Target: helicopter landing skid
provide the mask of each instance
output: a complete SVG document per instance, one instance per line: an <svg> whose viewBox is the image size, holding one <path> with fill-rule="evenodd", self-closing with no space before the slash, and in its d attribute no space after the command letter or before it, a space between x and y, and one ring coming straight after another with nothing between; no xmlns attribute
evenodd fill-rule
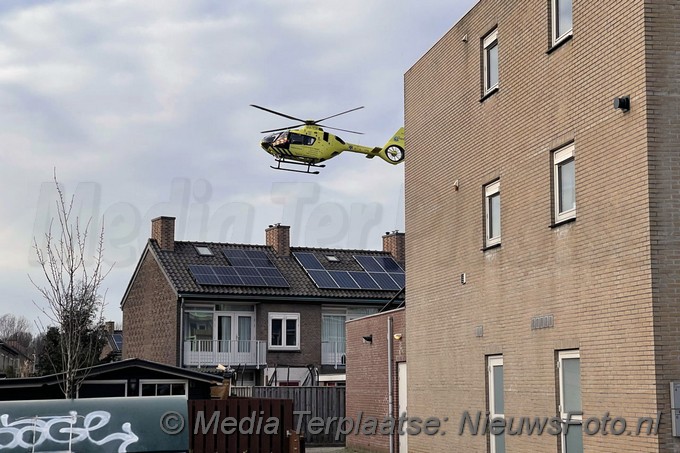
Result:
<svg viewBox="0 0 680 453"><path fill-rule="evenodd" d="M319 174L319 171L310 171L312 167L317 168L324 168L325 164L319 165L311 163L306 163L284 160L286 159L276 159L277 166L270 166L270 168L277 170L294 172L312 174ZM291 168L287 168L281 167L281 164L287 164L305 166L307 167L306 170L298 170Z"/></svg>

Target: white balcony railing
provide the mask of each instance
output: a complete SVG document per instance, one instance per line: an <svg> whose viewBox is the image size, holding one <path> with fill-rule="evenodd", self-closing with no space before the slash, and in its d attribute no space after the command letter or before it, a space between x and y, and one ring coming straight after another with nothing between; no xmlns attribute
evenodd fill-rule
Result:
<svg viewBox="0 0 680 453"><path fill-rule="evenodd" d="M267 341L255 340L184 340L184 366L211 367L220 364L227 366L243 365L260 367L266 364Z"/></svg>
<svg viewBox="0 0 680 453"><path fill-rule="evenodd" d="M322 352L321 357L322 361L322 365L332 365L336 367L345 366L345 342L322 342Z"/></svg>

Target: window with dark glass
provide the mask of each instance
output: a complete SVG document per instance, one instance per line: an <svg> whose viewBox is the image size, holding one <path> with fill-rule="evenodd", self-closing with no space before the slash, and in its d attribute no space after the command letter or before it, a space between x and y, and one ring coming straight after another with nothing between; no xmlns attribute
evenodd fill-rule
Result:
<svg viewBox="0 0 680 453"><path fill-rule="evenodd" d="M295 350L299 349L300 337L300 329L299 327L300 317L299 313L269 313L269 349L291 349Z"/></svg>

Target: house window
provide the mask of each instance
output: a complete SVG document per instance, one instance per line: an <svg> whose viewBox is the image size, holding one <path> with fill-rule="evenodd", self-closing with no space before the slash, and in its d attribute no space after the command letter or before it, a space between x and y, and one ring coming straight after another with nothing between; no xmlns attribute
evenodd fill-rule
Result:
<svg viewBox="0 0 680 453"><path fill-rule="evenodd" d="M485 96L497 88L499 83L498 73L499 65L497 30L494 30L483 39L483 66L484 94Z"/></svg>
<svg viewBox="0 0 680 453"><path fill-rule="evenodd" d="M77 398L81 399L90 398L119 397L127 397L127 380L102 380L98 381L94 381L84 381L78 389L77 392Z"/></svg>
<svg viewBox="0 0 680 453"><path fill-rule="evenodd" d="M572 35L572 0L551 0L551 9L552 15L551 19L552 25L552 44L555 45Z"/></svg>
<svg viewBox="0 0 680 453"><path fill-rule="evenodd" d="M555 223L575 217L576 213L575 194L575 178L574 145L572 144L558 150L553 153L553 175L552 175L554 186L554 218Z"/></svg>
<svg viewBox="0 0 680 453"><path fill-rule="evenodd" d="M269 313L269 349L292 350L300 350L300 330L299 326L300 320L300 313Z"/></svg>
<svg viewBox="0 0 680 453"><path fill-rule="evenodd" d="M562 431L561 435L562 453L583 453L582 428L581 384L580 375L580 357L578 349L569 351L559 351L558 356L559 390L559 411L562 422Z"/></svg>
<svg viewBox="0 0 680 453"><path fill-rule="evenodd" d="M187 382L180 380L140 380L139 385L139 396L187 396Z"/></svg>
<svg viewBox="0 0 680 453"><path fill-rule="evenodd" d="M487 185L484 189L485 199L484 197L485 225L485 246L487 247L500 244L501 240L500 197L500 181L495 182Z"/></svg>
<svg viewBox="0 0 680 453"><path fill-rule="evenodd" d="M499 356L490 356L487 358L488 376L488 407L490 420L499 419L504 419L504 386L503 363L503 358L500 354ZM505 431L492 428L489 433L490 437L490 453L505 453Z"/></svg>
<svg viewBox="0 0 680 453"><path fill-rule="evenodd" d="M367 307L354 307L345 309L331 308L324 309L322 316L321 341L322 339L322 365L333 365L336 367L346 365L346 334L345 325L346 321L376 313L379 308Z"/></svg>

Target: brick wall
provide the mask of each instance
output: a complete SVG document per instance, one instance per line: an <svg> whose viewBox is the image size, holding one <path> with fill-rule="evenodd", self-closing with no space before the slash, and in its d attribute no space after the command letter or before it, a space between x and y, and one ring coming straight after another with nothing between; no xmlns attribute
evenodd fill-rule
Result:
<svg viewBox="0 0 680 453"><path fill-rule="evenodd" d="M456 425L463 410L486 411L486 355L504 354L505 416L556 415L557 407L555 352L562 349L580 348L581 360L582 404L587 416L608 413L635 421L640 416L656 416L657 402L669 390L655 379L655 348L667 351L665 368L672 357L677 362L678 335L655 347L655 335L677 331L677 303L674 298L676 272L659 264L652 289L652 248L658 258L676 264L676 244L670 234L678 197L669 181L680 176L671 149L677 138L677 102L658 108L658 164L648 160L646 58L645 35L655 30L675 40L667 47L650 37L668 65L656 68L661 72L677 67L677 2L659 1L646 12L643 0L607 3L573 0L574 38L549 53L549 1L482 0L405 74L405 115L409 158L406 163L407 292L408 296L409 415L451 417ZM577 220L552 229L551 150L574 140ZM501 247L483 252L483 185L500 177L502 240ZM481 37L498 26L500 91L480 102ZM583 436L585 451L634 453L660 451L655 436ZM486 437L467 435L409 437L409 451L487 451ZM558 439L553 436L507 436L507 452L558 452ZM660 94L677 96L677 69L659 85L659 104L663 104ZM652 217L662 216L650 224L656 241L650 239L649 181L657 178L665 188L652 197ZM554 315L554 328L531 330L531 318L540 315ZM613 98L630 94L632 108L626 113L613 109ZM467 275L467 285L459 283L462 272ZM476 327L483 326L483 336L476 336ZM667 374L677 376L674 364Z"/></svg>
<svg viewBox="0 0 680 453"><path fill-rule="evenodd" d="M680 380L680 336L678 332L680 325L680 242L677 219L680 214L680 163L678 156L680 141L680 63L680 4L676 1L645 1L645 33L648 38L646 42L648 131L650 204L651 256L653 283L656 367L658 410L666 414L671 414L669 382ZM663 451L680 451L680 440L670 435L671 427L670 416L667 423L660 428L660 439Z"/></svg>
<svg viewBox="0 0 680 453"><path fill-rule="evenodd" d="M131 287L123 308L123 322L125 339L123 345L123 358L138 358L173 365L179 365L178 342L178 307L177 296L167 281L150 250L143 259L138 273Z"/></svg>
<svg viewBox="0 0 680 453"><path fill-rule="evenodd" d="M392 416L398 419L398 385L397 372L398 362L406 362L406 332L405 309L399 309L346 322L346 355L347 359L346 396L346 416L358 421L360 412L364 421L368 417L374 417L381 422L388 413L387 334L387 318L393 317L393 333L403 334L401 340L393 340L393 369L394 409ZM384 435L365 435L351 433L346 438L347 447L377 452L389 452L389 437ZM362 338L367 335L372 335L372 343L365 343ZM395 436L395 448L399 437Z"/></svg>
<svg viewBox="0 0 680 453"><path fill-rule="evenodd" d="M272 304L268 303L257 305L257 338L268 342L268 327L269 313L300 313L300 351L283 351L267 350L267 361L269 366L283 365L292 366L305 366L309 364L320 364L321 360L321 306L317 304L310 305L306 304Z"/></svg>

